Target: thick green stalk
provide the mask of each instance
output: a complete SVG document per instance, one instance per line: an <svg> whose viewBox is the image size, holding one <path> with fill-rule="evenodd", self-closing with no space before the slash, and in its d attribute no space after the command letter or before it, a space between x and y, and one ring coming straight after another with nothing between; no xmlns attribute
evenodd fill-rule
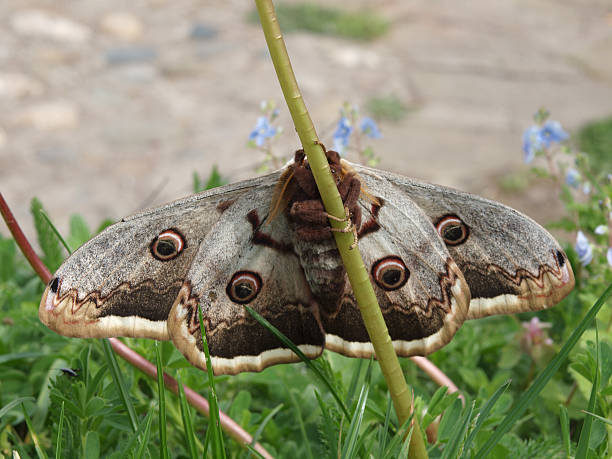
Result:
<svg viewBox="0 0 612 459"><path fill-rule="evenodd" d="M298 87L271 0L255 0L268 48L287 104L299 137L307 157L327 213L342 218L346 218L343 204L332 176L323 150L318 141L318 137ZM334 236L365 325L390 392L400 425L410 416L412 398L401 369L371 283L358 248L350 249L354 241L351 233L334 232ZM409 457L416 458L428 457L419 426L415 426L411 441ZM343 228L346 223L330 220L332 227Z"/></svg>

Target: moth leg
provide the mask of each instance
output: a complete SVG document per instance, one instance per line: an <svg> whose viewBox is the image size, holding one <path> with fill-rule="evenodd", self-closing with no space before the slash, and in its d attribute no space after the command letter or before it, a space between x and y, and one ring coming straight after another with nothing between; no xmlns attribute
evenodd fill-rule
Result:
<svg viewBox="0 0 612 459"><path fill-rule="evenodd" d="M293 178L297 183L299 187L304 192L307 197L313 198L318 197L318 190L310 169L308 165L301 164L299 167L293 167Z"/></svg>
<svg viewBox="0 0 612 459"><path fill-rule="evenodd" d="M358 238L357 232L357 228L355 224L352 220L352 214L348 206L345 206L345 210L346 218L339 218L330 214L326 214L328 218L336 221L347 223L344 228L335 228L331 227L330 230L333 232L349 233L350 231L353 235L353 242L350 247L351 250L357 246Z"/></svg>
<svg viewBox="0 0 612 459"><path fill-rule="evenodd" d="M305 226L298 227L295 231L299 238L305 241L321 241L332 238L332 228L329 226L314 227L305 225Z"/></svg>
<svg viewBox="0 0 612 459"><path fill-rule="evenodd" d="M361 220L362 214L358 202L361 192L361 183L358 177L353 173L346 175L338 187L341 196L346 209L350 209L352 221L358 229L361 225Z"/></svg>
<svg viewBox="0 0 612 459"><path fill-rule="evenodd" d="M306 200L304 201L297 201L293 203L290 209L290 216L301 222L309 224L315 224L321 226L325 226L327 223L327 214L320 200Z"/></svg>

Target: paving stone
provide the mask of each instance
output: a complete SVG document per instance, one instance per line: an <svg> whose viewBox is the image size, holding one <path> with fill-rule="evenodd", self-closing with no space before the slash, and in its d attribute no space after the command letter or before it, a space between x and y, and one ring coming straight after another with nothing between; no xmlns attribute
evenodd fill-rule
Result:
<svg viewBox="0 0 612 459"><path fill-rule="evenodd" d="M15 124L20 125L30 126L40 130L46 131L75 128L79 122L79 113L75 104L69 101L57 100L59 101L52 101L35 104L21 110L15 115Z"/></svg>
<svg viewBox="0 0 612 459"><path fill-rule="evenodd" d="M24 74L16 73L0 73L0 98L14 99L18 99L26 97L37 96L42 94L44 90L42 84L34 79Z"/></svg>
<svg viewBox="0 0 612 459"><path fill-rule="evenodd" d="M122 65L147 62L154 60L157 56L157 52L154 47L145 45L134 45L132 46L124 46L112 48L106 51L106 62L110 65Z"/></svg>
<svg viewBox="0 0 612 459"><path fill-rule="evenodd" d="M42 38L49 38L60 42L81 43L85 42L91 37L91 30L85 25L81 24L70 18L54 13L48 11L37 9L27 9L15 13L11 18L11 27L18 33L27 36Z"/></svg>
<svg viewBox="0 0 612 459"><path fill-rule="evenodd" d="M190 38L194 40L208 40L217 37L218 33L217 29L207 24L201 23L197 23L193 25L189 35Z"/></svg>
<svg viewBox="0 0 612 459"><path fill-rule="evenodd" d="M127 12L112 12L105 15L100 22L100 26L103 31L121 40L128 41L133 41L142 37L144 29L143 23L139 18L132 14Z"/></svg>

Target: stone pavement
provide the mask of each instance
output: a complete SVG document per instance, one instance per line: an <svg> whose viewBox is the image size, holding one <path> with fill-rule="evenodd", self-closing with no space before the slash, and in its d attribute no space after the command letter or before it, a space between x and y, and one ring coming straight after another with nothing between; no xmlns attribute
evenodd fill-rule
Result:
<svg viewBox="0 0 612 459"><path fill-rule="evenodd" d="M190 193L193 170L205 175L215 163L230 181L251 177L263 156L245 145L259 113L259 101L282 98L260 28L244 21L254 2L238 1L139 0L128 3L118 0L91 1L67 0L1 0L0 5L0 189L30 234L29 200L38 195L62 232L67 230L69 214L82 213L94 228L103 217L119 218L138 209L153 192L152 206ZM612 5L609 0L509 0L504 2L439 0L383 1L366 3L391 21L390 33L370 44L296 32L285 37L301 88L322 140L328 144L343 101L362 104L374 95L394 94L413 109L400 123L382 123L383 138L372 144L382 159L380 167L431 181L491 195L491 178L521 168L520 136L538 107L544 106L571 131L588 121L612 114ZM299 147L284 106L280 105L285 131L276 149L290 153ZM360 1L342 3L358 8Z"/></svg>

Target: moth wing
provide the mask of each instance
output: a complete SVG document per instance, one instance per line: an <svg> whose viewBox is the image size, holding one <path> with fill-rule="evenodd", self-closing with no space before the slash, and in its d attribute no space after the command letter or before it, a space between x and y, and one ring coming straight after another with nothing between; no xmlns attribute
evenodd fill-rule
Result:
<svg viewBox="0 0 612 459"><path fill-rule="evenodd" d="M551 307L563 299L574 287L574 276L567 257L555 239L543 228L529 217L500 203L446 187L424 183L405 177L360 166L353 166L364 179L366 186L381 179L393 185L398 191L397 200L411 199L427 214L430 222L441 231L450 224L463 225L466 237L463 242L447 244L449 252L463 273L471 292L471 299L468 318L472 319L497 314L505 314L539 310Z"/></svg>
<svg viewBox="0 0 612 459"><path fill-rule="evenodd" d="M195 367L206 368L197 305L201 306L213 371L217 374L233 374L245 371L259 371L273 364L300 361L298 357L246 310L245 305L251 307L281 331L309 357L314 358L321 354L324 344L324 337L310 289L299 262L290 245L289 225L282 213L269 222L268 215L272 193L259 189L242 197L228 207L202 242L170 313L168 328L170 336L176 346Z"/></svg>
<svg viewBox="0 0 612 459"><path fill-rule="evenodd" d="M51 329L66 336L99 338L116 336L143 337L163 340L169 338L166 323L170 309L177 296L201 243L222 214L223 208L243 195L258 189L273 190L280 174L274 173L263 177L217 188L124 218L87 242L64 261L45 290L39 308L39 318ZM164 233L178 244L182 240L180 255L166 260L155 259L151 244Z"/></svg>
<svg viewBox="0 0 612 459"><path fill-rule="evenodd" d="M392 341L398 355L405 356L429 354L448 343L467 316L470 294L466 281L428 218L415 203L405 196L397 198L399 191L394 185L383 178L372 174L366 178L366 191L378 197L378 204L362 197L362 221L359 239L359 248L368 271ZM346 293L332 311L321 308L321 316L326 335L326 348L349 356L368 357L374 352L350 287L347 284ZM403 269L406 277L400 277Z"/></svg>

